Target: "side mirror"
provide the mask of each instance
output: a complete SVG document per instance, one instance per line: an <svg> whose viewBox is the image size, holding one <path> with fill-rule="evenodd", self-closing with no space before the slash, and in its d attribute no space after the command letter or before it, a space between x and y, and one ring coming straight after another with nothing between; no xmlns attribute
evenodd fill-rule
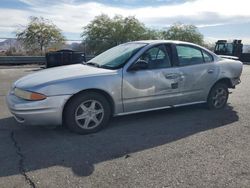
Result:
<svg viewBox="0 0 250 188"><path fill-rule="evenodd" d="M148 68L148 63L144 60L139 60L128 69L131 71L144 70Z"/></svg>

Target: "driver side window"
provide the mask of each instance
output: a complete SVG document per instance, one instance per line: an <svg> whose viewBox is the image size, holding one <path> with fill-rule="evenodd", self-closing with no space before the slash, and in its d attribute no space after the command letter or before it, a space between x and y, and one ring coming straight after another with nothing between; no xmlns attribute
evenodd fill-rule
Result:
<svg viewBox="0 0 250 188"><path fill-rule="evenodd" d="M148 69L157 69L171 67L170 59L166 49L164 45L159 45L161 46L157 46L150 49L145 52L144 53L139 59L140 60L145 61L148 65Z"/></svg>

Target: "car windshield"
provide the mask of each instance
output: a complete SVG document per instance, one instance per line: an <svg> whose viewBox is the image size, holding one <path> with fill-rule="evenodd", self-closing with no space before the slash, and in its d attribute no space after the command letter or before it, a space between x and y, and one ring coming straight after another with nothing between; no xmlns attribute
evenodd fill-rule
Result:
<svg viewBox="0 0 250 188"><path fill-rule="evenodd" d="M87 62L86 64L91 65L102 68L113 69L117 69L121 67L137 52L142 48L148 44L145 43L126 43L112 48L104 52Z"/></svg>

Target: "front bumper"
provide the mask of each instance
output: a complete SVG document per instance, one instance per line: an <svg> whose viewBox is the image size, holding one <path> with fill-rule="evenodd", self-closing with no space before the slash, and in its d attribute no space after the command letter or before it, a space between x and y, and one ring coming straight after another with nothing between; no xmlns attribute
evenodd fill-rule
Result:
<svg viewBox="0 0 250 188"><path fill-rule="evenodd" d="M30 101L24 100L15 96L14 94L10 93L9 93L6 98L7 104L10 111L14 116L16 120L20 123L28 125L58 125L62 124L62 116L63 108L67 100L69 99L70 95L52 96L40 101Z"/></svg>

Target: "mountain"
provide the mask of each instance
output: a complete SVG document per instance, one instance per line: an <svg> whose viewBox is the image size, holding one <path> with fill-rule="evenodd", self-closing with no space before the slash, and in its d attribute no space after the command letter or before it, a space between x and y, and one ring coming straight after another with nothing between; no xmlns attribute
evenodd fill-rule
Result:
<svg viewBox="0 0 250 188"><path fill-rule="evenodd" d="M10 47L14 47L17 48L15 49L20 48L20 42L19 42L15 39L7 39L1 42L0 43L0 51L7 51Z"/></svg>

